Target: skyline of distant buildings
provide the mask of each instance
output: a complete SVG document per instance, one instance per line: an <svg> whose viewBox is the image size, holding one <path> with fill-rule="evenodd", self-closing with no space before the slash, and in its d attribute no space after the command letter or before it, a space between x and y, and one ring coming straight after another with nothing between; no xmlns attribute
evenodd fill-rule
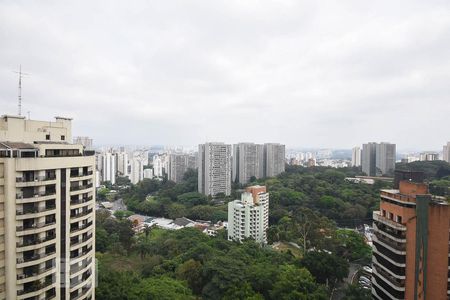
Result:
<svg viewBox="0 0 450 300"><path fill-rule="evenodd" d="M285 145L274 143L258 144L250 142L229 145L232 150L230 159L231 171L231 182L246 184L252 179L256 179L275 176L284 171L285 165L296 165L308 167L321 166L337 168L348 167L361 167L362 171L370 176L389 176L392 172L396 162L408 163L418 161L448 160L450 142L443 146L443 152L427 151L412 153L396 153L396 144L386 143L365 143L362 147L356 146L349 150L340 150L324 149L305 151L301 151L293 149L286 149ZM146 148L122 147L97 149L97 171L99 176L96 183L97 187L101 182L107 181L114 182L113 175L127 177L134 185L145 178L151 179L156 178L161 179L166 178L175 182L180 182L188 168L198 169L199 165L198 153L196 149L180 147L170 148L162 146L150 146ZM86 144L85 149L91 145L92 141L89 137L78 137L73 139L79 144Z"/></svg>

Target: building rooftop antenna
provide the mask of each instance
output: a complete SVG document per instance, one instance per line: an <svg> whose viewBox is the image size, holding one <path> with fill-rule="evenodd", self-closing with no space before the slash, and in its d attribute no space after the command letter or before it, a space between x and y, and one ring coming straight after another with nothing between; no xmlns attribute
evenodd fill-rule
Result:
<svg viewBox="0 0 450 300"><path fill-rule="evenodd" d="M22 110L22 97L21 93L22 87L22 76L31 75L27 73L23 73L21 70L21 64L19 67L19 71L13 71L18 74L19 74L19 78L18 93L18 115L21 116Z"/></svg>

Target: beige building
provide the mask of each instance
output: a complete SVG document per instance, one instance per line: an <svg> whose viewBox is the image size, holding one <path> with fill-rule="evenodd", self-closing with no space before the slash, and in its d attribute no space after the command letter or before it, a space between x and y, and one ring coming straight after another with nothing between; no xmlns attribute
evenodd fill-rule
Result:
<svg viewBox="0 0 450 300"><path fill-rule="evenodd" d="M95 219L95 195L93 185L95 178L95 154L83 151L83 146L68 143L72 140L70 119L57 117L55 122L35 121L16 116L1 116L0 121L0 299L94 299Z"/></svg>

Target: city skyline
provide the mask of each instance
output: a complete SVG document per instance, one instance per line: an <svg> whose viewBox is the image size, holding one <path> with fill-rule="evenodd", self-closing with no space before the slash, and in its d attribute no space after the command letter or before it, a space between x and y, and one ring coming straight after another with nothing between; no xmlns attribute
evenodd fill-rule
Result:
<svg viewBox="0 0 450 300"><path fill-rule="evenodd" d="M90 135L99 145L114 143L119 135L123 144L136 144L144 140L157 144L198 144L212 139L232 144L248 140L251 132L252 142L258 143L273 140L291 147L306 145L312 147L349 149L366 141L387 141L399 145L399 149L433 150L441 148L449 139L441 133L446 126L446 113L450 107L447 99L450 57L448 50L450 16L444 13L450 4L442 0L429 3L410 1L396 5L386 1L372 2L369 9L357 0L347 3L314 3L291 1L253 5L243 2L226 1L200 4L196 2L154 3L137 2L123 4L101 3L77 3L27 3L19 1L4 1L0 10L0 37L4 42L0 52L0 104L4 113L17 114L17 74L12 73L22 65L22 71L30 74L22 81L23 115L30 113L32 119L51 119L55 114L75 118L74 131L81 135ZM409 140L410 132L415 132L417 138Z"/></svg>

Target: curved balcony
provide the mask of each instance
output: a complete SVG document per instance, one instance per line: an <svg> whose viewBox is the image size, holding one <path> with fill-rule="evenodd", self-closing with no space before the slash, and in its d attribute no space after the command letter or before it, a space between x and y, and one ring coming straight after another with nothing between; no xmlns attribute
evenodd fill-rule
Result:
<svg viewBox="0 0 450 300"><path fill-rule="evenodd" d="M76 254L71 254L70 256L71 264L79 263L81 261L85 259L90 258L90 255L94 255L93 250L92 252L93 248L92 245L90 248L84 251L80 252Z"/></svg>
<svg viewBox="0 0 450 300"><path fill-rule="evenodd" d="M93 209L91 208L84 212L75 213L70 215L70 218L71 222L80 221L84 218L83 217L91 215L93 213Z"/></svg>
<svg viewBox="0 0 450 300"><path fill-rule="evenodd" d="M86 198L72 200L70 201L71 209L80 208L85 206L92 203L90 202L93 200L93 196L88 196L90 197L84 197Z"/></svg>
<svg viewBox="0 0 450 300"><path fill-rule="evenodd" d="M406 226L403 225L399 223L393 221L386 218L381 215L380 211L374 211L373 214L373 220L379 222L392 228L396 230L402 231L406 231Z"/></svg>
<svg viewBox="0 0 450 300"><path fill-rule="evenodd" d="M84 297L89 297L92 292L92 286L88 286L87 288L86 286L82 288L80 293L74 297L72 298L71 296L71 300L75 300L82 299Z"/></svg>
<svg viewBox="0 0 450 300"><path fill-rule="evenodd" d="M72 292L85 286L91 283L92 271L89 270L81 275L82 278L81 279L75 278L70 279L70 292Z"/></svg>
<svg viewBox="0 0 450 300"><path fill-rule="evenodd" d="M25 299L38 296L43 293L44 293L54 287L55 283L56 283L55 280L46 280L43 282L39 283L27 288L22 289L17 291L17 299Z"/></svg>
<svg viewBox="0 0 450 300"><path fill-rule="evenodd" d="M84 260L81 265L75 264L71 264L70 269L70 276L72 276L81 271L86 269L88 267L92 266L93 259L91 258L87 258L85 262Z"/></svg>
<svg viewBox="0 0 450 300"><path fill-rule="evenodd" d="M16 235L20 236L23 235L29 234L38 233L48 230L48 228L52 226L55 227L56 223L56 221L52 221L54 222L44 222L35 224L30 227L18 226L16 226Z"/></svg>
<svg viewBox="0 0 450 300"><path fill-rule="evenodd" d="M373 222L373 229L374 233L378 232L384 235L394 241L402 243L406 243L406 232L404 231L395 230L390 227L383 224L379 222Z"/></svg>
<svg viewBox="0 0 450 300"><path fill-rule="evenodd" d="M48 215L57 213L56 212L56 206L52 206L48 207L40 207L42 208L36 207L20 210L16 210L16 220L21 220L31 218L35 218L42 217Z"/></svg>
<svg viewBox="0 0 450 300"><path fill-rule="evenodd" d="M22 193L17 193L16 196L16 204L20 204L27 203L43 201L54 199L55 199L56 195L56 191L50 191L46 192L39 192L35 193L32 195L27 197Z"/></svg>
<svg viewBox="0 0 450 300"><path fill-rule="evenodd" d="M22 267L22 268L27 266L20 266L22 264L27 264L28 267L29 266L37 263L41 263L49 259L52 255L56 254L56 250L54 250L48 253L34 254L34 255L30 257L26 257L18 258L16 259L18 268ZM33 264L29 264L27 263L33 262Z"/></svg>
<svg viewBox="0 0 450 300"><path fill-rule="evenodd" d="M71 242L70 245L70 250L77 250L75 249L80 248L89 244L89 240L90 241L92 242L93 234L91 233L92 234L88 235L84 238L78 239L78 241L74 243Z"/></svg>
<svg viewBox="0 0 450 300"><path fill-rule="evenodd" d="M54 243L55 243L56 235L52 235L41 238L38 238L24 239L20 242L16 242L17 251L25 251L32 250L36 249L35 245L39 245L40 248L42 248Z"/></svg>
<svg viewBox="0 0 450 300"><path fill-rule="evenodd" d="M372 237L373 242L376 242L396 254L402 255L406 255L406 244L404 243L399 243L390 239L376 231Z"/></svg>
<svg viewBox="0 0 450 300"><path fill-rule="evenodd" d="M76 174L72 175L71 173L70 177L70 181L78 181L91 179L92 175L93 175L93 171L87 171L89 172Z"/></svg>
<svg viewBox="0 0 450 300"><path fill-rule="evenodd" d="M405 267L399 267L394 265L382 257L378 254L374 253L373 255L372 262L373 265L376 265L383 269L384 271L388 272L391 276L396 278L400 280L405 280L406 276L405 277L406 271Z"/></svg>
<svg viewBox="0 0 450 300"><path fill-rule="evenodd" d="M33 281L42 279L51 274L55 272L56 272L56 268L53 265L49 267L41 268L30 273L25 274L18 274L17 277L17 284L21 284Z"/></svg>
<svg viewBox="0 0 450 300"><path fill-rule="evenodd" d="M16 187L28 187L39 186L45 184L49 184L56 183L56 176L54 173L53 175L47 176L37 176L29 178L23 177L17 177L16 180Z"/></svg>
<svg viewBox="0 0 450 300"><path fill-rule="evenodd" d="M89 229L93 224L93 222L91 221L83 225L71 228L70 231L70 236L72 237L78 234L81 234L89 230Z"/></svg>
<svg viewBox="0 0 450 300"><path fill-rule="evenodd" d="M380 290L385 294L390 296L386 299L401 300L405 299L404 295L405 293L404 288L399 290L400 289L394 289L392 285L381 276L376 273L373 273L372 278L372 285Z"/></svg>
<svg viewBox="0 0 450 300"><path fill-rule="evenodd" d="M70 187L70 191L71 193L76 192L82 191L85 190L90 189L94 186L93 185L91 182L90 184L75 186Z"/></svg>

